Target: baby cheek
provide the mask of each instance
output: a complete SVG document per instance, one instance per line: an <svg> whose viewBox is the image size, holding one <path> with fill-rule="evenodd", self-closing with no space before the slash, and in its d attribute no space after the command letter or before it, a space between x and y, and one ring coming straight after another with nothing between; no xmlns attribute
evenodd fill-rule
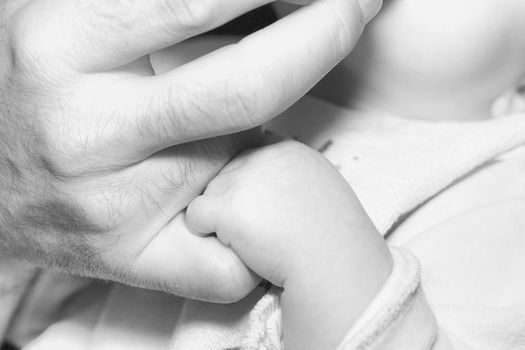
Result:
<svg viewBox="0 0 525 350"><path fill-rule="evenodd" d="M466 106L466 110L458 113L479 111L487 107L489 101L520 82L525 74L525 1L473 0L394 0L386 3L378 18L369 25L358 47L349 60L351 70L366 91L370 90L383 101L421 100L422 110L413 112L418 113L436 107L435 102L443 98L449 106L463 106L467 100L478 106Z"/></svg>
<svg viewBox="0 0 525 350"><path fill-rule="evenodd" d="M493 0L437 0L431 1L397 0L385 9L384 13L372 26L368 34L371 45L367 49L372 50L377 63L383 63L384 69L427 81L467 81L481 76L496 75L508 67L509 61L522 62L525 57L523 49L525 40L525 15L516 16L513 12L514 8ZM525 14L525 5L521 5L521 12Z"/></svg>

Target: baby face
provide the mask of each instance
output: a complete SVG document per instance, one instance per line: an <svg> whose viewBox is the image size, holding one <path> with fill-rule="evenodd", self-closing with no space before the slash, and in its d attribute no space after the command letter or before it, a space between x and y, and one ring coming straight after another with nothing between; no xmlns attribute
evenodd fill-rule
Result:
<svg viewBox="0 0 525 350"><path fill-rule="evenodd" d="M478 119L488 117L495 98L525 82L525 0L385 0L382 11L368 27L354 52L329 80L333 80L337 76L346 76L350 81L327 84L345 88L345 93L336 93L334 99L341 104L353 104L357 101L368 107L382 110L409 117L431 119Z"/></svg>

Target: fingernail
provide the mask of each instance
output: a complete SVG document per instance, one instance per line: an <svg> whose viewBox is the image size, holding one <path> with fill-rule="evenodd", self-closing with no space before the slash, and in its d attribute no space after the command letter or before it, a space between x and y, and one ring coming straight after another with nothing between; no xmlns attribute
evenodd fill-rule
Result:
<svg viewBox="0 0 525 350"><path fill-rule="evenodd" d="M360 7L363 17L365 23L367 23L374 18L379 11L382 5L382 0L358 0L358 3Z"/></svg>

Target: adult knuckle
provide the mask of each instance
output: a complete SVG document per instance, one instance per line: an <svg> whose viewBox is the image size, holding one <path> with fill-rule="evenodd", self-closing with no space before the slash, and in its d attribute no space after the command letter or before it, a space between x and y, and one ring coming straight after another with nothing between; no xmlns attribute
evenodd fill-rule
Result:
<svg viewBox="0 0 525 350"><path fill-rule="evenodd" d="M10 23L9 30L10 47L12 51L12 59L15 61L12 63L18 63L20 60L25 58L35 51L36 47L33 41L35 35L30 29L25 21L19 19L15 19Z"/></svg>
<svg viewBox="0 0 525 350"><path fill-rule="evenodd" d="M47 121L38 114L30 117L34 120L29 120L23 111L13 111L13 115L6 118L7 128L12 131L16 128L17 133L7 133L5 142L9 142L5 149L9 149L9 152L16 156L16 163L20 164L20 172L26 174L34 174L31 176L42 176L41 181L52 179L56 180L60 178L60 169L64 168L66 163L64 154L65 150L58 140L61 138L57 130L49 130L50 128ZM14 118L19 118L15 122Z"/></svg>
<svg viewBox="0 0 525 350"><path fill-rule="evenodd" d="M73 130L68 123L61 122L60 118L53 120L50 116L48 120L41 120L40 129L33 134L39 139L35 141L35 146L39 147L40 151L38 153L41 167L56 178L62 180L76 177L83 173L75 171L84 168L81 164L85 159L81 160L81 156L87 152L85 139L88 133L80 135L80 131ZM76 167L80 165L80 168Z"/></svg>
<svg viewBox="0 0 525 350"><path fill-rule="evenodd" d="M7 25L9 40L9 44L11 52L11 62L15 68L32 68L37 65L39 70L43 68L45 62L46 65L51 63L53 59L53 41L49 41L48 27L43 23L34 19L34 14L22 12L13 16Z"/></svg>

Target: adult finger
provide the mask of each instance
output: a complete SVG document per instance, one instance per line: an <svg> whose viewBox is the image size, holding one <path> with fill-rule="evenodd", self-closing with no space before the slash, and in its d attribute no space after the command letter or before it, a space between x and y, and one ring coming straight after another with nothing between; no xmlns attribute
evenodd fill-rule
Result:
<svg viewBox="0 0 525 350"><path fill-rule="evenodd" d="M134 60L144 55L214 28L250 10L272 1L272 0L157 0L144 1L140 0L115 1L101 0L47 0L36 2L23 11L26 19L21 25L28 35L24 38L33 49L40 48L65 60L77 70L84 71L104 71Z"/></svg>
<svg viewBox="0 0 525 350"><path fill-rule="evenodd" d="M205 301L227 303L239 300L251 292L260 283L260 278L250 271L231 249L223 245L214 237L200 237L191 233L186 226L183 214L179 214L151 240L134 261L132 269L132 275L142 282L140 286L155 289L160 289L181 296Z"/></svg>
<svg viewBox="0 0 525 350"><path fill-rule="evenodd" d="M123 129L122 135L114 140L121 145L126 144L128 152L151 153L175 144L244 130L263 123L280 113L302 96L332 68L350 52L359 38L365 23L379 9L380 0L321 0L302 8L272 25L249 36L237 44L228 46L160 76L122 79L112 84L112 90L121 92L111 98L119 111L111 111L112 115L126 115L129 128Z"/></svg>

